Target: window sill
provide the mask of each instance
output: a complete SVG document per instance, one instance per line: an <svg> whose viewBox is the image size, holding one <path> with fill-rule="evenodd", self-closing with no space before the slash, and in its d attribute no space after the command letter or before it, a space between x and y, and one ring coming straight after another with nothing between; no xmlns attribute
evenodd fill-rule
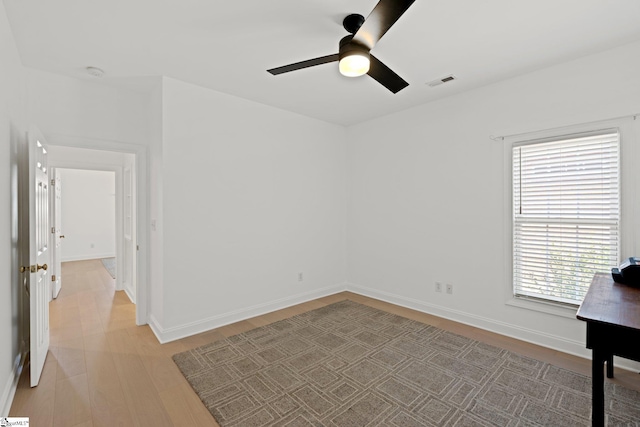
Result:
<svg viewBox="0 0 640 427"><path fill-rule="evenodd" d="M514 297L506 301L506 305L530 310L572 319L576 319L576 315L578 307L573 307L557 304L550 302L549 303L541 301L532 301Z"/></svg>

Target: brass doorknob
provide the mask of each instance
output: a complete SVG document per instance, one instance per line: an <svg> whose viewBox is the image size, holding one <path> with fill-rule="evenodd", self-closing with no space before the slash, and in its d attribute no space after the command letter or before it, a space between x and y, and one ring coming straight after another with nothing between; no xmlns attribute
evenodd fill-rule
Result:
<svg viewBox="0 0 640 427"><path fill-rule="evenodd" d="M64 235L60 235L60 236L58 237L62 239L66 237Z"/></svg>
<svg viewBox="0 0 640 427"><path fill-rule="evenodd" d="M42 265L26 266L22 266L20 267L20 271L21 273L28 272L34 273L37 271L42 270L40 269L47 271L48 267L46 263Z"/></svg>

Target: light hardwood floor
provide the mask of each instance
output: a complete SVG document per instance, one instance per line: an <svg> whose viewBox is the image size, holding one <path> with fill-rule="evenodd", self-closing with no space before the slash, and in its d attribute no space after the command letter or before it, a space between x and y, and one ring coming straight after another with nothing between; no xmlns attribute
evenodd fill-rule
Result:
<svg viewBox="0 0 640 427"><path fill-rule="evenodd" d="M114 290L114 282L98 260L63 263L63 286L59 297L50 303L51 345L40 384L30 389L28 368L21 378L9 416L29 416L31 426L218 426L170 358L173 354L338 301L348 299L432 325L585 374L590 375L590 361L376 300L347 292L322 298L230 325L177 341L160 345L148 326L135 326L135 307L123 292ZM616 369L614 381L640 391L640 378L637 373Z"/></svg>

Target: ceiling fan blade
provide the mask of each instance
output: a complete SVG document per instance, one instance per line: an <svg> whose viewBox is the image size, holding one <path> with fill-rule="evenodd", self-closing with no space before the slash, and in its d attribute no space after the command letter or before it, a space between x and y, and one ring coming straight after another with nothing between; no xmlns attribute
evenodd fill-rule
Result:
<svg viewBox="0 0 640 427"><path fill-rule="evenodd" d="M372 55L370 55L370 69L367 74L384 86L390 91L395 94L409 85L407 82L384 64Z"/></svg>
<svg viewBox="0 0 640 427"><path fill-rule="evenodd" d="M416 0L380 0L373 10L362 25L354 35L353 40L365 46L371 50L382 37L391 27L414 2Z"/></svg>
<svg viewBox="0 0 640 427"><path fill-rule="evenodd" d="M267 70L267 71L273 75L276 75L302 69L309 67L315 66L337 61L339 60L339 54L333 54L308 60L295 63L279 67Z"/></svg>

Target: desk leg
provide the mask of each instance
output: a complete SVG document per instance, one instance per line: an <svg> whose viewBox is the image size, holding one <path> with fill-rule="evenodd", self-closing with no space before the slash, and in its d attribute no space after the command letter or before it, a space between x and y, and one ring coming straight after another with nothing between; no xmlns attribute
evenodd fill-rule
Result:
<svg viewBox="0 0 640 427"><path fill-rule="evenodd" d="M604 427L604 421L605 417L604 410L604 364L608 359L608 355L602 350L595 348L592 351L592 427Z"/></svg>
<svg viewBox="0 0 640 427"><path fill-rule="evenodd" d="M614 375L613 354L608 355L608 356L606 360L607 371L607 378L612 378L615 376Z"/></svg>

